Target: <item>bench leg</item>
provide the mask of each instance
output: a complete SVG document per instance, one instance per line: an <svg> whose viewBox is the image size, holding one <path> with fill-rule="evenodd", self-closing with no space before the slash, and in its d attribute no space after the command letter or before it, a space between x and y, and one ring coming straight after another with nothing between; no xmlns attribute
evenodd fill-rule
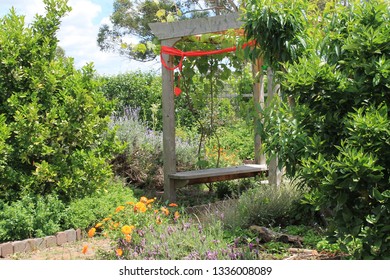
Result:
<svg viewBox="0 0 390 280"><path fill-rule="evenodd" d="M169 185L164 186L164 199L168 200L170 202L176 202L177 197L176 194L176 189L179 188L186 186L189 182L189 180L181 180L169 179Z"/></svg>

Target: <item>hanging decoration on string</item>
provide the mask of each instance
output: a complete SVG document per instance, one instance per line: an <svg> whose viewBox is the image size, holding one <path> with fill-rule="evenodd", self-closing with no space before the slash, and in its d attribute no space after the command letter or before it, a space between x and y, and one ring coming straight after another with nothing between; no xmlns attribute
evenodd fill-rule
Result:
<svg viewBox="0 0 390 280"><path fill-rule="evenodd" d="M235 46L223 49L208 51L199 51L201 50L193 51L182 51L173 47L163 46L161 48L160 56L162 65L167 69L171 71L178 69L181 74L182 70L184 57L191 57L204 56L213 55L231 52L236 51L237 47ZM177 57L180 57L179 63L173 67L169 67L163 57L163 54L169 55ZM179 86L180 82L180 74L178 80L178 85L174 89L174 95L179 96L182 91ZM255 40L249 42L242 45L243 49L249 46L255 46Z"/></svg>

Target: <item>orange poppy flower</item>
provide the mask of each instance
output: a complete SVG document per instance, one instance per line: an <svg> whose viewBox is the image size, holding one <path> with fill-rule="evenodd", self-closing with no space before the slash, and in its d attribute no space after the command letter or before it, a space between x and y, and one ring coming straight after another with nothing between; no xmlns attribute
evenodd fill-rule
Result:
<svg viewBox="0 0 390 280"><path fill-rule="evenodd" d="M86 254L86 253L88 249L88 245L84 245L82 250L82 254Z"/></svg>
<svg viewBox="0 0 390 280"><path fill-rule="evenodd" d="M122 249L118 248L117 250L116 248L116 252L117 256L122 256L123 254L123 253Z"/></svg>
<svg viewBox="0 0 390 280"><path fill-rule="evenodd" d="M130 242L132 237L131 236L130 234L126 234L125 236L125 240L128 242Z"/></svg>
<svg viewBox="0 0 390 280"><path fill-rule="evenodd" d="M161 211L167 216L168 216L170 212L169 211L167 208L163 207L162 206Z"/></svg>
<svg viewBox="0 0 390 280"><path fill-rule="evenodd" d="M179 206L175 203L170 203L169 206L172 207L177 207Z"/></svg>
<svg viewBox="0 0 390 280"><path fill-rule="evenodd" d="M115 211L117 213L123 210L124 208L124 206L118 206Z"/></svg>
<svg viewBox="0 0 390 280"><path fill-rule="evenodd" d="M154 202L156 200L154 199L148 199L146 203L146 204L150 204Z"/></svg>
<svg viewBox="0 0 390 280"><path fill-rule="evenodd" d="M96 232L96 228L91 228L88 232L88 237L92 238L95 234Z"/></svg>
<svg viewBox="0 0 390 280"><path fill-rule="evenodd" d="M137 202L134 208L135 213L136 212L139 211L143 213L146 212L147 208L145 204L146 203L141 202Z"/></svg>
<svg viewBox="0 0 390 280"><path fill-rule="evenodd" d="M126 225L121 228L121 232L126 235L131 234L132 230L133 232L134 226L130 226Z"/></svg>
<svg viewBox="0 0 390 280"><path fill-rule="evenodd" d="M104 224L100 223L97 223L95 226L95 228L98 228L102 226Z"/></svg>

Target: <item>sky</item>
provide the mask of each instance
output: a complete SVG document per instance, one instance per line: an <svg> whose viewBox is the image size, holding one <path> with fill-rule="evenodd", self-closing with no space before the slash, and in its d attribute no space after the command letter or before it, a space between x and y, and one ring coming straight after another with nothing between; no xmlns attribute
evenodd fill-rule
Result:
<svg viewBox="0 0 390 280"><path fill-rule="evenodd" d="M75 62L75 66L79 69L86 64L93 62L94 67L98 74L105 75L114 75L131 71L138 71L136 70L147 71L152 69L158 70L160 66L158 60L147 63L142 63L125 58L113 53L102 52L97 45L97 36L99 28L102 24L110 24L109 18L112 12L114 0L68 0L68 5L72 7L72 11L63 18L61 26L57 36L59 40L59 44L65 51L66 56L73 57ZM31 23L37 13L43 15L45 12L44 5L42 0L0 0L0 17L6 15L13 6L18 14L26 16L26 24Z"/></svg>

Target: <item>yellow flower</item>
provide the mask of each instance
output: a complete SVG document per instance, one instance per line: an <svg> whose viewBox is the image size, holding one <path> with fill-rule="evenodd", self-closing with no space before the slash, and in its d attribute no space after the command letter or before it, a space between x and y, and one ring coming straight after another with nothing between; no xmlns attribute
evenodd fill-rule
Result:
<svg viewBox="0 0 390 280"><path fill-rule="evenodd" d="M82 254L86 254L86 253L88 249L88 245L84 245L82 250Z"/></svg>
<svg viewBox="0 0 390 280"><path fill-rule="evenodd" d="M174 214L174 219L177 220L180 216L179 212L177 210Z"/></svg>
<svg viewBox="0 0 390 280"><path fill-rule="evenodd" d="M91 228L88 232L88 236L91 238L95 235L96 229L97 228Z"/></svg>
<svg viewBox="0 0 390 280"><path fill-rule="evenodd" d="M115 211L117 213L123 210L124 208L124 206L118 206Z"/></svg>
<svg viewBox="0 0 390 280"><path fill-rule="evenodd" d="M105 222L111 219L110 217L107 217L103 219L103 222Z"/></svg>
<svg viewBox="0 0 390 280"><path fill-rule="evenodd" d="M131 205L133 206L135 203L131 201L127 202L126 203L126 204Z"/></svg>
<svg viewBox="0 0 390 280"><path fill-rule="evenodd" d="M140 202L145 203L146 204L148 200L146 196L145 198L144 196L140 198Z"/></svg>
<svg viewBox="0 0 390 280"><path fill-rule="evenodd" d="M130 226L126 225L121 228L122 233L126 235L131 234L134 228L134 226Z"/></svg>
<svg viewBox="0 0 390 280"><path fill-rule="evenodd" d="M179 206L175 203L170 203L169 206L172 207L177 207Z"/></svg>
<svg viewBox="0 0 390 280"><path fill-rule="evenodd" d="M167 216L168 216L170 212L169 211L167 208L163 207L162 206L161 211Z"/></svg>
<svg viewBox="0 0 390 280"><path fill-rule="evenodd" d="M118 228L120 223L118 222L114 223L113 222L113 227L116 228Z"/></svg>
<svg viewBox="0 0 390 280"><path fill-rule="evenodd" d="M97 223L95 226L95 228L98 228L102 226L104 224L100 223Z"/></svg>
<svg viewBox="0 0 390 280"><path fill-rule="evenodd" d="M123 254L123 253L122 249L118 248L117 250L116 248L116 252L117 256L122 256Z"/></svg>

